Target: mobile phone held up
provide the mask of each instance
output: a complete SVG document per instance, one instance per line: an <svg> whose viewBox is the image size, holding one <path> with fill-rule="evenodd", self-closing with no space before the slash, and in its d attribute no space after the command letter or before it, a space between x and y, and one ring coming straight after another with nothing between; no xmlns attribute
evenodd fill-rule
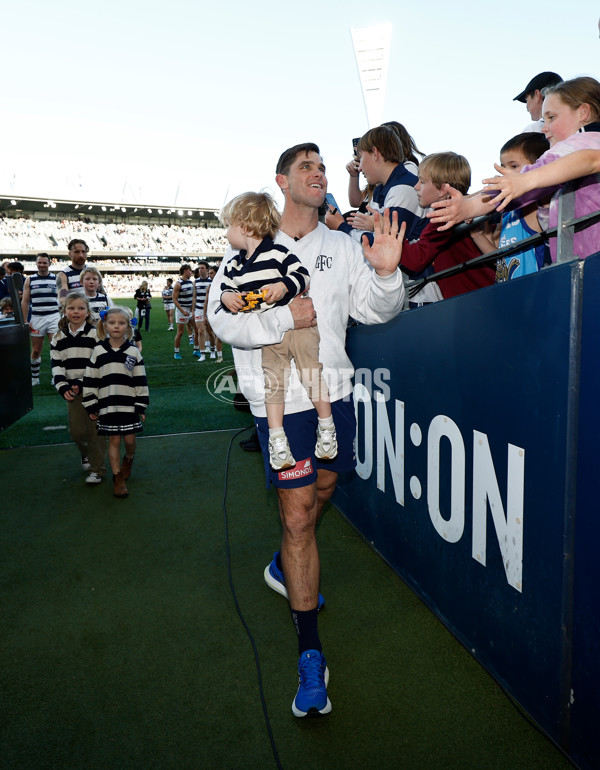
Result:
<svg viewBox="0 0 600 770"><path fill-rule="evenodd" d="M331 207L332 211L332 213L336 213L336 211L340 211L339 207L335 199L331 193L327 193L326 196L326 203Z"/></svg>
<svg viewBox="0 0 600 770"><path fill-rule="evenodd" d="M358 160L357 147L357 146L360 140L360 136L352 139L353 154Z"/></svg>

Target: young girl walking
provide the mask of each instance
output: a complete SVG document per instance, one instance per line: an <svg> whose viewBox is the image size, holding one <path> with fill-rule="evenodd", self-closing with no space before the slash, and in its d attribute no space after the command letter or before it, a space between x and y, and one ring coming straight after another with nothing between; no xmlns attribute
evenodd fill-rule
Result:
<svg viewBox="0 0 600 770"><path fill-rule="evenodd" d="M99 341L93 349L84 377L83 388L83 404L90 418L96 423L99 435L109 437L108 455L113 475L113 494L117 497L128 496L126 481L130 476L136 448L136 434L143 430L142 423L145 419L145 411L149 403L148 387L143 359L139 350L131 341L133 334L130 309L114 305L106 311L98 324L97 330ZM120 460L121 438L125 446L125 456Z"/></svg>
<svg viewBox="0 0 600 770"><path fill-rule="evenodd" d="M83 377L92 352L98 341L97 331L92 322L92 316L88 299L76 290L66 295L63 311L63 315L58 324L58 330L51 341L51 357L53 381L58 392L67 402L70 433L80 452L82 469L89 473L85 480L89 486L99 484L106 472L105 462L106 440L104 436L99 436L95 425L89 419L82 402Z"/></svg>

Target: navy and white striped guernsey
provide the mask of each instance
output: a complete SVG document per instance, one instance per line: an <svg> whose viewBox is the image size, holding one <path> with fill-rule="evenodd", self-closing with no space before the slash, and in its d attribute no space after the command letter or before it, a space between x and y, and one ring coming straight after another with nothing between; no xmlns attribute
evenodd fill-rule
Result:
<svg viewBox="0 0 600 770"><path fill-rule="evenodd" d="M96 296L92 298L91 297L87 297L90 307L92 313L99 317L101 311L107 310L109 306L109 301L107 295L99 292L97 292Z"/></svg>
<svg viewBox="0 0 600 770"><path fill-rule="evenodd" d="M192 307L193 294L194 290L194 283L190 280L178 279L177 282L180 285L178 299L179 305L186 310L190 310Z"/></svg>
<svg viewBox="0 0 600 770"><path fill-rule="evenodd" d="M225 267L222 278L221 291L256 291L266 285L281 281L285 284L288 290L282 299L272 304L260 301L253 312L262 311L274 306L284 306L308 287L310 280L309 274L296 255L292 253L283 245L274 243L268 235L259 244L249 259L245 250L234 253Z"/></svg>
<svg viewBox="0 0 600 770"><path fill-rule="evenodd" d="M55 273L50 273L46 276L42 276L35 274L29 276L30 298L32 316L47 316L56 315L59 311L56 277Z"/></svg>
<svg viewBox="0 0 600 770"><path fill-rule="evenodd" d="M68 288L69 292L82 287L80 280L80 276L85 268L73 268L71 265L69 268L62 271L67 278Z"/></svg>
<svg viewBox="0 0 600 770"><path fill-rule="evenodd" d="M117 350L111 346L109 339L105 339L94 347L83 379L83 405L89 413L101 416L118 413L144 414L149 402L149 394L143 358L137 347L127 340Z"/></svg>
<svg viewBox="0 0 600 770"><path fill-rule="evenodd" d="M162 290L162 295L163 303L166 307L166 305L172 304L173 300L173 287L169 287L171 288L166 288Z"/></svg>
<svg viewBox="0 0 600 770"><path fill-rule="evenodd" d="M207 293L212 281L209 277L204 278L199 278L195 279L196 299L196 309L203 310L204 308Z"/></svg>
<svg viewBox="0 0 600 770"><path fill-rule="evenodd" d="M74 334L69 331L59 330L53 338L51 344L51 356L52 372L56 389L61 396L75 384L81 388L83 384L83 377L93 349L99 343L95 327L86 322L82 329Z"/></svg>

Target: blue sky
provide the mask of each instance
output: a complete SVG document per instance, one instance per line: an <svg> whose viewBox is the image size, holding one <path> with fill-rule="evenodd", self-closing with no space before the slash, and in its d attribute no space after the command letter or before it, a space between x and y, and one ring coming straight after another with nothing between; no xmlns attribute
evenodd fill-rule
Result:
<svg viewBox="0 0 600 770"><path fill-rule="evenodd" d="M376 6L362 2L326 3L309 0L296 6L275 1L204 3L127 0L95 2L20 0L3 9L3 56L5 63L0 151L0 194L82 198L118 202L218 207L235 194L250 189L274 189L274 167L282 149L305 140L319 143L328 169L329 188L344 209L348 177L344 167L351 154L351 139L368 129L349 29L390 21L393 29L384 119L402 121L424 153L451 150L464 154L472 164L474 189L492 171L500 146L529 122L524 105L511 101L535 73L552 69L566 78L584 74L600 77L599 6L587 0L569 5L577 11L569 16L563 3L549 2L539 6L510 0L484 7L460 0L422 3L379 2Z"/></svg>

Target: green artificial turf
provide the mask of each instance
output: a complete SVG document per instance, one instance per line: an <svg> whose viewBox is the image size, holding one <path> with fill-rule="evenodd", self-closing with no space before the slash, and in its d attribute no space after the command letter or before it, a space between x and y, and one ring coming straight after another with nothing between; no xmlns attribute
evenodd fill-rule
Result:
<svg viewBox="0 0 600 770"><path fill-rule="evenodd" d="M262 456L241 451L234 428L250 430L252 417L209 395L205 383L218 364L195 362L189 346L182 346L184 361L172 359L172 338L162 309L154 308L150 334L143 334L151 402L125 499L113 498L111 481L87 488L76 451L67 434L65 405L50 385L46 354L40 386L34 389L34 410L0 435L3 467L13 469L6 477L0 516L0 765L8 770L229 770L277 767L268 731L285 770L389 769L557 770L570 764L520 712L485 671L334 508L327 508L318 532L322 566L321 589L327 604L319 618L319 629L331 675L329 691L334 711L322 720L295 720L290 709L296 688L296 638L286 601L264 585L263 571L278 546L280 531L276 494L265 489ZM258 657L268 725L262 707L254 649ZM231 352L226 345L224 369L232 366Z"/></svg>
<svg viewBox="0 0 600 770"><path fill-rule="evenodd" d="M127 499L114 499L109 482L88 489L73 446L14 449L7 453L14 467L44 469L33 482L10 485L8 502L0 509L0 650L0 739L2 766L8 770L257 769L276 767L261 702L253 646L238 616L228 576L228 553L235 596L257 651L269 724L282 768L287 770L390 769L556 770L570 766L557 750L524 718L482 668L334 508L327 508L318 532L322 565L321 589L327 603L318 620L331 677L329 691L334 711L322 720L297 720L290 710L296 687L296 638L286 601L265 585L262 573L280 539L276 497L265 490L261 456L241 452L234 437L227 480L224 470L232 432L140 438Z"/></svg>

